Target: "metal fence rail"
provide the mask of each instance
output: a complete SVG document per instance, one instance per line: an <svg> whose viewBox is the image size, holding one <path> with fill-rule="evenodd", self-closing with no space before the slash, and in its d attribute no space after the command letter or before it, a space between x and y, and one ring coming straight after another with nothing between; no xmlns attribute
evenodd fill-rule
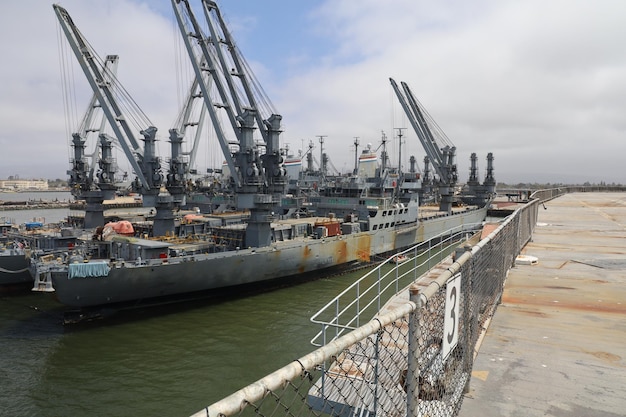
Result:
<svg viewBox="0 0 626 417"><path fill-rule="evenodd" d="M330 340L334 340L343 334L360 326L361 322L369 321L379 312L386 301L397 294L410 283L414 281L427 270L439 263L450 254L451 248L463 241L467 241L471 235L481 228L481 224L465 224L454 228L440 234L427 241L417 244L390 257L356 281L323 307L310 318L312 322L321 325L322 329L315 335L311 342L314 346L323 346Z"/></svg>
<svg viewBox="0 0 626 417"><path fill-rule="evenodd" d="M368 302L346 308L329 303L337 315L322 322L323 330L333 327L339 329L322 347L193 415L196 416L219 416L246 415L279 416L331 415L336 416L453 416L457 414L469 382L477 341L500 301L507 273L521 249L531 238L541 201L537 198L516 211L488 236L476 244L458 248L454 256L448 257L435 273L422 276L403 293L381 309L375 317L363 324L363 308ZM346 313L343 322L339 313Z"/></svg>

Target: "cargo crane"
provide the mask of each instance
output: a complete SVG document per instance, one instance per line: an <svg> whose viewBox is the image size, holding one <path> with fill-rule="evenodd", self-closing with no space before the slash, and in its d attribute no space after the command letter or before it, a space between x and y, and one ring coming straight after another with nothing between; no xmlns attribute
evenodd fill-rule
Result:
<svg viewBox="0 0 626 417"><path fill-rule="evenodd" d="M175 144L182 143L184 138L189 138L192 142L189 150L183 151L178 147L172 147L172 153L169 163L166 186L169 192L184 193L189 203L189 199L203 211L213 212L215 210L234 206L232 199L232 193L228 184L219 183L219 190L215 181L207 187L198 177L199 172L196 166L196 162L199 146L206 137L202 135L207 112L202 93L198 80L194 77L183 106L173 128L169 130L170 143ZM214 169L208 169L206 173L214 173ZM210 77L204 82L211 83ZM185 179L186 183L182 183L181 179Z"/></svg>
<svg viewBox="0 0 626 417"><path fill-rule="evenodd" d="M169 163L166 186L170 194L181 195L186 195L190 190L185 183L192 173L196 173L195 165L195 161L200 140L206 112L198 82L195 77L189 90L184 104L181 110L174 127L169 130L169 137L171 145L171 155ZM187 152L182 152L182 142L189 127L195 127L195 132L191 150ZM200 101L200 108L194 118L194 113L195 103Z"/></svg>
<svg viewBox="0 0 626 417"><path fill-rule="evenodd" d="M409 120L426 152L424 175L422 186L424 195L429 194L432 186L437 187L440 197L440 210L450 213L454 199L454 193L458 177L455 160L456 156L456 148L430 116L415 97L406 82L401 82L402 92L394 80L390 78L391 84ZM483 205L496 194L495 188L496 184L493 166L493 154L489 153L487 157L487 170L483 185L478 180L478 171L476 163L476 154L472 153L471 160L470 177L460 198L464 203ZM435 179L430 179L430 164L439 178Z"/></svg>
<svg viewBox="0 0 626 417"><path fill-rule="evenodd" d="M93 184L94 172L97 165L99 166L100 170L97 175L99 182L104 182L103 176L108 179L112 173L108 168L115 170L115 166L105 164L113 161L104 161L97 163L99 154L104 142L101 136L105 134L106 123L106 119L101 111L101 107L95 94L93 94L87 111L82 121L79 130L86 142L88 134L93 133L97 134L98 139L95 144L94 149L90 156L91 163L89 166L88 180ZM104 63L105 74L110 73L114 75L116 74L119 61L119 55L107 55ZM92 123L97 109L100 109L100 116L99 123Z"/></svg>
<svg viewBox="0 0 626 417"><path fill-rule="evenodd" d="M271 245L271 222L273 218L273 210L288 184L279 145L279 135L281 131L281 116L275 112L235 44L215 2L207 0L202 1L203 12L210 31L210 36L205 35L187 0L171 0L175 15L214 129L227 164L237 198L236 205L238 209L250 210L250 219L246 228L245 243L246 247L260 247ZM236 140L229 141L222 126L218 112L225 113ZM255 129L259 130L263 139L263 144L254 143L253 134ZM211 87L207 81L207 72L219 97L214 99ZM265 114L258 105L265 105Z"/></svg>
<svg viewBox="0 0 626 417"><path fill-rule="evenodd" d="M184 178L173 176L173 180L167 184L172 191L169 195L158 195L164 178L161 172L161 160L156 154L156 134L157 130L117 80L113 74L105 71L105 66L74 23L67 10L55 4L54 9L62 29L105 115L107 120L127 158L136 176L132 187L142 195L144 207L154 207L156 211L153 224L153 234L157 236L166 234L174 230L173 205L185 204L185 196L183 192ZM91 207L101 206L104 199L111 197L115 190L103 175L97 185L100 191L93 193L86 191L83 195L86 199L87 205ZM185 171L177 157L181 154L181 140L171 140L173 160L176 163L170 164L170 174L179 174ZM139 128L144 144L142 149L128 121L134 121ZM102 224L101 218L92 215L88 224L86 212L86 227L93 227ZM110 156L103 151L102 160L105 165ZM126 114L121 109L126 108ZM103 169L103 174L109 174ZM104 149L110 146L110 142Z"/></svg>
<svg viewBox="0 0 626 417"><path fill-rule="evenodd" d="M441 130L437 129L437 138L433 129L438 127L432 120L426 120L427 114L421 105L415 98L409 87L405 82L401 82L403 91L402 92L394 80L390 78L391 84L398 98L430 161L439 178L437 185L441 196L440 207L440 211L451 212L455 188L458 176L455 161L456 153L456 149Z"/></svg>
<svg viewBox="0 0 626 417"><path fill-rule="evenodd" d="M104 220L102 201L113 198L115 191L114 177L116 168L111 153L111 142L104 132L106 120L103 116L99 122L96 119L97 110L101 108L96 94L94 93L82 119L78 131L72 134L72 144L74 156L71 160L72 168L67 172L72 195L77 198L86 201L84 225L89 229L103 224ZM115 74L118 61L118 55L108 55L105 60L103 72L107 82L111 82L109 74ZM92 163L88 162L85 152L87 137L92 133L98 133L98 139L93 152L90 156ZM97 175L97 183L94 178L95 165L99 165L100 170ZM100 146L102 155L97 164L98 153L98 146Z"/></svg>

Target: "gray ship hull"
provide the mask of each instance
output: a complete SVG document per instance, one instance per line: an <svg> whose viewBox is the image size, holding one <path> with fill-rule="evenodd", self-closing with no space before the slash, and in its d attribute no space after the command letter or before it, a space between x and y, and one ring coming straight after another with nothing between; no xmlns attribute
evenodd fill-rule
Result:
<svg viewBox="0 0 626 417"><path fill-rule="evenodd" d="M57 300L68 306L81 308L185 294L264 282L319 271L322 276L324 270L344 266L352 262L369 262L376 255L394 252L427 240L455 227L480 223L485 219L487 208L482 208L448 216L434 217L403 228L372 231L315 239L310 237L277 242L268 247L149 260L136 263L108 262L108 273L93 277L70 277L67 265L49 269Z"/></svg>
<svg viewBox="0 0 626 417"><path fill-rule="evenodd" d="M30 283L31 285L33 282L33 278L28 269L28 262L24 254L17 254L13 255L9 254L0 256L0 286L6 286Z"/></svg>

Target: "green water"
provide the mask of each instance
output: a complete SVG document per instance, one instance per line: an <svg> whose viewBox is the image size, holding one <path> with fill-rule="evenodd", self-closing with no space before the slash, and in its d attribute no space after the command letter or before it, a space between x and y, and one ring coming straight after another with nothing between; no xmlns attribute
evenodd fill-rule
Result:
<svg viewBox="0 0 626 417"><path fill-rule="evenodd" d="M5 296L0 297L0 415L15 416L187 416L193 413L313 350L309 341L319 329L309 321L310 316L361 275L361 271L258 294L240 296L220 301L203 301L127 312L97 323L69 327L61 325L62 307L46 294L33 294Z"/></svg>

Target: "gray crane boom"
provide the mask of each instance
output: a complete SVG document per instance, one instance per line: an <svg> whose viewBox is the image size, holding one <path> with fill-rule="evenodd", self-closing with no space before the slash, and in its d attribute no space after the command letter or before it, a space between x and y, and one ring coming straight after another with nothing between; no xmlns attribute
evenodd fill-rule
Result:
<svg viewBox="0 0 626 417"><path fill-rule="evenodd" d="M149 190L154 181L148 181L135 155L142 159L143 153L128 124L111 90L111 84L104 75L100 67L94 58L95 54L83 36L73 22L68 12L62 7L56 4L53 7L65 35L103 111L138 179L145 190ZM157 129L151 126L141 132L147 139L154 138Z"/></svg>
<svg viewBox="0 0 626 417"><path fill-rule="evenodd" d="M86 136L89 132L94 112L96 108L101 108L101 106L97 99L96 94L93 94L87 113L81 124L80 132L81 132ZM105 69L104 74L116 75L119 59L119 55L107 55L105 59ZM91 164L89 174L89 179L93 181L93 176L95 168L95 162L98 156L98 141L96 141L93 152L91 155ZM106 117L102 117L97 132L100 134L104 133L106 125Z"/></svg>
<svg viewBox="0 0 626 417"><path fill-rule="evenodd" d="M243 65L243 60L215 2L211 0L203 0L205 16L208 23L211 34L210 40L213 44L222 68L222 72L225 76L237 114L243 113L243 106L235 88L233 77L239 78L248 102L245 107L249 109L254 109L256 122L259 129L266 144L269 140L267 126L257 105L255 96L249 81L249 76ZM229 52L234 69L229 70L223 51L219 44L224 44ZM216 16L219 25L220 33L217 32L217 29L213 23L212 14Z"/></svg>
<svg viewBox="0 0 626 417"><path fill-rule="evenodd" d="M419 108L416 104L415 100L405 83L402 83L404 90L404 94L400 90L394 79L390 78L390 82L407 117L418 137L427 155L441 178L445 178L446 174L440 169L445 163L441 152L438 148L433 138L432 133L424 121L423 116Z"/></svg>
<svg viewBox="0 0 626 417"><path fill-rule="evenodd" d="M439 148L431 130L427 123L421 110L416 100L407 84L405 82L401 82L404 91L410 107L412 109L414 116L424 135L425 140L432 152L431 158L435 156L434 161L442 167L447 162L443 156L440 148Z"/></svg>
<svg viewBox="0 0 626 417"><path fill-rule="evenodd" d="M394 80L390 78L391 84L405 113L416 133L430 161L439 177L438 187L441 198L441 202L440 207L442 211L451 211L457 177L455 158L456 149L454 146L446 145L440 148L436 139L424 115L424 112L410 89L406 83L402 82L402 92Z"/></svg>
<svg viewBox="0 0 626 417"><path fill-rule="evenodd" d="M73 139L74 157L71 162L73 168L67 172L70 177L70 183L72 194L78 196L85 192L93 189L94 181L94 173L99 150L99 141L96 139L93 151L89 154L90 162L87 162L85 158L85 144L90 133L104 133L106 123L106 119L103 113L98 128L93 127L93 121L97 109L101 108L96 94L94 92L77 131L72 134ZM104 65L105 69L104 74L115 74L118 61L118 55L107 55ZM110 188L108 184L104 186L104 188Z"/></svg>
<svg viewBox="0 0 626 417"><path fill-rule="evenodd" d="M208 71L212 75L217 71L212 63L211 54L204 39L205 37L191 9L189 2L185 0L172 0L172 4L185 46L187 50L195 73L195 77L198 82L221 148L232 177L237 187L241 187L242 181L229 148L229 143L222 128L217 114L215 109L215 105L212 101L208 84L204 80L204 73ZM233 112L229 108L227 104L221 105L226 111L231 124L236 125L236 119ZM223 101L226 95L220 82L215 84ZM192 39L195 39L196 45L201 51L196 52L192 43ZM239 132L235 131L239 143Z"/></svg>
<svg viewBox="0 0 626 417"><path fill-rule="evenodd" d="M188 126L196 126L196 129L191 151L182 154L189 156L189 163L187 169L188 171L195 167L195 162L198 148L201 138L201 134L206 112L206 108L202 99L202 93L197 79L194 77L193 81L186 99L182 110L176 123L176 127L169 130L170 138L184 137ZM197 116L197 120L192 121L192 111L194 107L194 103L199 99L202 101L201 108Z"/></svg>
<svg viewBox="0 0 626 417"><path fill-rule="evenodd" d="M245 246L260 247L271 245L272 234L271 223L274 218L274 208L285 191L287 180L279 145L280 124L282 117L274 112L265 121L261 116L252 86L252 71L246 67L243 57L239 54L215 2L207 0L202 1L204 14L211 33L209 38L203 33L187 0L172 0L172 4L181 33L204 98L210 117L235 184L237 208L250 210L250 218L246 225ZM231 152L217 113L218 108L225 112L235 136L237 149ZM207 71L210 75L219 96L221 103L214 103L204 76ZM253 132L257 128L261 131L265 144L265 154L254 141Z"/></svg>
<svg viewBox="0 0 626 417"><path fill-rule="evenodd" d="M221 68L223 77L230 92L230 98L238 115L243 116L245 110L252 112L258 128L266 145L266 153L260 158L263 160L261 169L265 177L265 183L274 191L281 191L284 186L284 172L282 168L282 159L280 153L279 136L281 129L280 125L282 117L272 110L271 116L265 119L258 105L257 96L265 102L269 102L258 85L254 85L254 74L245 64L245 60L236 45L216 3L211 0L203 0L204 12L211 34L210 40L212 43ZM242 97L237 93L243 89Z"/></svg>

